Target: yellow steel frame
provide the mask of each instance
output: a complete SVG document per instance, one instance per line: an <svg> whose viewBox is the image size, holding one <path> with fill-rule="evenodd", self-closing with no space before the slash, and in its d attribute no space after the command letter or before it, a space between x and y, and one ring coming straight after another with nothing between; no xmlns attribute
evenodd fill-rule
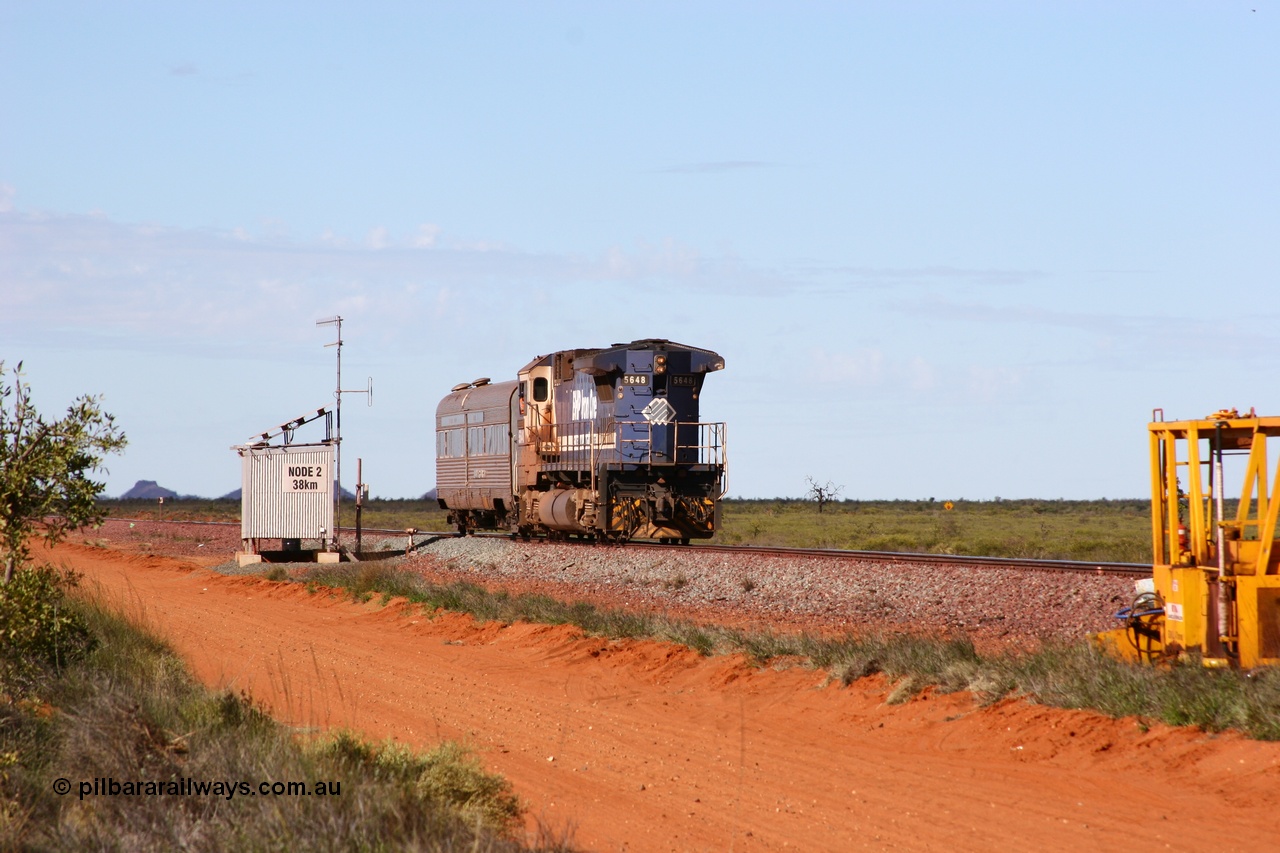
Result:
<svg viewBox="0 0 1280 853"><path fill-rule="evenodd" d="M1170 422L1158 420L1149 424L1152 502L1151 508L1154 584L1165 611L1160 632L1165 656L1198 653L1206 665L1249 667L1280 664L1280 548L1275 548L1280 497L1268 490L1280 482L1280 466L1268 481L1268 440L1280 436L1280 417L1239 416L1235 411L1225 411L1201 420ZM1225 511L1227 493L1222 456L1248 453L1248 459L1235 513L1230 518Z"/></svg>

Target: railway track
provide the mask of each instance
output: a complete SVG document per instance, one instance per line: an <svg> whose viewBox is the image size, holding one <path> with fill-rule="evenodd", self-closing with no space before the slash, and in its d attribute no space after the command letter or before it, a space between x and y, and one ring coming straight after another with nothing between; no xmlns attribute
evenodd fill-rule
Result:
<svg viewBox="0 0 1280 853"><path fill-rule="evenodd" d="M867 562L909 564L935 564L989 568L1000 568L1023 571L1058 571L1141 576L1151 574L1151 566L1143 564L1105 562L1007 558L903 552L866 551L834 549L811 549L764 546L707 544L695 546L698 550L705 550L775 556L852 559ZM632 543L626 547L670 548L679 546Z"/></svg>
<svg viewBox="0 0 1280 853"><path fill-rule="evenodd" d="M668 550L686 547L692 551L771 556L840 559L865 562L918 565L940 565L1004 569L1014 571L1070 572L1141 577L1150 575L1150 565L1111 562L1008 558L907 552L895 552L716 544L696 544L688 546L640 542L632 542L623 547L631 549L653 549ZM187 521L175 519L135 519L115 518L108 521L119 522L225 526L239 526L240 522L200 521ZM364 527L362 535L406 536L407 530ZM415 536L451 538L457 535L454 531L413 530ZM509 534L497 533L471 534L479 538L510 538ZM344 527L339 532L355 536L355 527ZM545 540L532 540L535 545Z"/></svg>

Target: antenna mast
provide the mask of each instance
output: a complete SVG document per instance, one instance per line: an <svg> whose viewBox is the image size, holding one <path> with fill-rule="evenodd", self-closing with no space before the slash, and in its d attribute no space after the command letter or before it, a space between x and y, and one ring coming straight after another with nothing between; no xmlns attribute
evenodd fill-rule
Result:
<svg viewBox="0 0 1280 853"><path fill-rule="evenodd" d="M336 347L336 379L335 392L336 430L336 462L335 467L336 487L334 491L335 505L334 529L332 533L334 545L338 543L338 530L340 526L341 472L341 351L343 343L341 331L343 319L340 315L316 321L316 326L336 325L337 339L334 343L326 344L325 347Z"/></svg>
<svg viewBox="0 0 1280 853"><path fill-rule="evenodd" d="M373 384L370 377L367 389L355 389L345 390L341 388L341 353L343 342L341 330L343 319L340 314L316 321L316 326L336 325L337 340L323 346L336 348L335 418L336 424L335 433L336 453L335 465L336 487L334 491L335 503L335 517L333 535L333 545L337 545L340 526L341 483L341 453L342 431L341 408L342 395L346 393L356 393L367 394L368 405L372 405Z"/></svg>

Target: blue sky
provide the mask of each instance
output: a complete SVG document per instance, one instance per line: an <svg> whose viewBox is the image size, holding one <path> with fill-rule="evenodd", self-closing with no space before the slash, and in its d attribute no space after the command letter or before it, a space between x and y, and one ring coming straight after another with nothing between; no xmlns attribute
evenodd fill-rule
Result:
<svg viewBox="0 0 1280 853"><path fill-rule="evenodd" d="M507 378L538 353L657 336L718 350L728 362L703 393L704 416L728 422L731 495L802 495L806 476L834 482L853 498L1130 497L1146 491L1145 425L1155 406L1184 419L1231 406L1279 415L1280 305L1280 5L1274 2L518 3L0 3L0 360L22 361L42 408L55 413L79 393L101 393L131 438L127 453L109 462L108 495L150 478L185 494L220 495L240 485L234 443L332 400L335 362L320 317L344 316L344 388L375 384L374 406L344 398L344 484L351 486L358 456L374 495L411 498L433 486L433 408L453 384L483 376Z"/></svg>

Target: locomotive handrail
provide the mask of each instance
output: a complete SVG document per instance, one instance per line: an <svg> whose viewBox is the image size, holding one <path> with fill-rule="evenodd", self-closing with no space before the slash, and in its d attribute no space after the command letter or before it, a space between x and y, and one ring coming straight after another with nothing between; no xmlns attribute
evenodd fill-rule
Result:
<svg viewBox="0 0 1280 853"><path fill-rule="evenodd" d="M649 455L647 460L639 460L636 464L653 464L653 427L672 428L673 444L671 449L672 461L681 461L679 455L681 451L697 451L697 457L694 463L724 467L725 463L724 422L673 422L666 424L654 424L647 421L619 421L617 425L617 445L628 444L633 446L644 445L649 449L639 451L642 456ZM621 436L623 426L644 428L645 436L626 438ZM695 439L692 443L681 442L680 438L691 430L695 431Z"/></svg>
<svg viewBox="0 0 1280 853"><path fill-rule="evenodd" d="M532 443L544 462L558 463L592 471L592 480L601 461L632 465L651 466L664 463L655 460L655 455L669 456L667 462L706 465L724 469L726 465L725 426L724 422L673 422L666 424L654 424L646 420L611 420L602 425L595 421L575 421L564 424L549 424L525 429L529 434L524 444ZM666 451L654 451L654 428L668 430L669 443ZM613 449L612 459L605 453Z"/></svg>

